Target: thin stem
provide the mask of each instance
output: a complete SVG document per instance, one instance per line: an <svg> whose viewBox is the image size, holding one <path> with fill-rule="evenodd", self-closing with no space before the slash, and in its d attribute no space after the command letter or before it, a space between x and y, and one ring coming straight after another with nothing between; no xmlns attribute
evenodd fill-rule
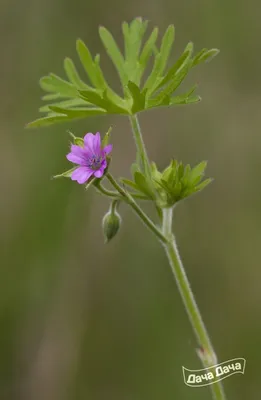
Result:
<svg viewBox="0 0 261 400"><path fill-rule="evenodd" d="M114 191L111 191L105 188L102 184L103 183L96 183L96 189L101 193L109 197L114 198L122 199L118 192ZM148 198L144 195L136 193L131 192L132 197L137 198L141 200L148 200Z"/></svg>
<svg viewBox="0 0 261 400"><path fill-rule="evenodd" d="M157 236L159 240L164 242L165 243L167 241L164 235L163 235L161 231L153 222L143 211L130 194L122 188L112 176L109 172L105 175L115 189L120 193L122 197L126 199L128 203L148 228Z"/></svg>
<svg viewBox="0 0 261 400"><path fill-rule="evenodd" d="M148 173L150 172L149 162L144 142L142 136L138 120L136 115L132 115L128 118L130 118L130 120L134 137L137 149L137 153L140 161L143 172Z"/></svg>
<svg viewBox="0 0 261 400"><path fill-rule="evenodd" d="M172 230L172 223L173 209L171 208L163 209L163 216L161 238L158 233L158 229L154 230L155 225L145 222L150 219L142 211L142 216L139 214L140 210L137 211L136 206L134 208L131 201L130 203L133 209L160 240L164 247L169 260L170 265L177 284L186 310L198 341L202 354L198 353L205 368L213 366L216 362L216 356L208 334L193 294L185 271L181 260ZM150 166L137 117L136 115L130 117L134 138L136 143L139 160L141 163L142 168L145 173L150 173ZM222 383L220 382L215 382L211 387L213 399L218 400L225 400L225 396Z"/></svg>
<svg viewBox="0 0 261 400"><path fill-rule="evenodd" d="M168 240L164 245L169 261L173 273L186 310L200 347L208 357L208 361L202 359L204 366L207 367L216 364L216 358L215 353L205 326L191 289L188 279L181 260L172 230L172 208L165 208L163 211L163 218L162 231ZM224 400L225 396L221 382L218 382L211 385L213 395L215 400Z"/></svg>
<svg viewBox="0 0 261 400"><path fill-rule="evenodd" d="M114 191L111 191L105 188L101 183L97 183L96 185L96 189L101 193L109 197L116 198L116 199L120 198L119 193Z"/></svg>

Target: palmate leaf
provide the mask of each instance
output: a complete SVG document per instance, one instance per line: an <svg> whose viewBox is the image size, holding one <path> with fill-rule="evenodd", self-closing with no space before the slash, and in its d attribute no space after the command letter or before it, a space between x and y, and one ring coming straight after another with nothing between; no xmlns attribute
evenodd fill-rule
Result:
<svg viewBox="0 0 261 400"><path fill-rule="evenodd" d="M111 33L104 27L99 27L99 34L108 55L114 64L119 74L123 91L123 98L111 88L104 75L100 65L100 54L93 56L82 40L78 39L76 43L76 47L79 58L88 79L87 84L79 74L73 60L67 57L64 61L64 68L67 78L64 79L52 73L40 79L40 85L46 94L41 98L48 103L40 108L40 112L47 112L46 116L29 124L30 127L47 125L60 122L97 115L114 114L132 115L151 108L196 103L200 101L200 97L191 91L183 94L175 95L176 91L182 83L192 68L212 58L218 53L218 49L202 49L193 57L193 44L189 42L182 54L172 66L168 69L168 63L175 36L174 26L170 25L163 36L161 43L157 47L158 27L153 28L143 46L143 39L149 22L136 18L130 23L123 22L122 27L124 39L124 56L121 52ZM150 57L154 58L152 69L144 83L141 86L141 79L146 71Z"/></svg>

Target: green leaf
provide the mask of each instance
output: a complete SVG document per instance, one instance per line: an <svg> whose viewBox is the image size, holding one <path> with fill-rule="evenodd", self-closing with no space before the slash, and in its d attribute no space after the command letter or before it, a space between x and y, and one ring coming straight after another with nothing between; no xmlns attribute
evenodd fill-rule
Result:
<svg viewBox="0 0 261 400"><path fill-rule="evenodd" d="M134 162L131 166L131 173L134 178L135 171L136 172L140 172L139 166L137 162Z"/></svg>
<svg viewBox="0 0 261 400"><path fill-rule="evenodd" d="M197 54L193 61L193 66L200 64L198 63L206 62L206 61L208 62L212 60L220 51L218 49L214 49L206 50L208 49L203 49L202 51Z"/></svg>
<svg viewBox="0 0 261 400"><path fill-rule="evenodd" d="M123 22L122 25L122 29L124 40L124 47L125 51L124 52L126 61L129 60L131 52L131 48L130 33L130 28L128 23L127 22Z"/></svg>
<svg viewBox="0 0 261 400"><path fill-rule="evenodd" d="M102 115L106 114L106 111L100 108L82 108L68 109L54 106L50 106L50 109L55 112L59 114L63 114L67 116L70 119L77 118L81 118L93 116Z"/></svg>
<svg viewBox="0 0 261 400"><path fill-rule="evenodd" d="M191 60L189 60L184 67L177 72L171 82L159 93L155 99L156 100L161 104L162 100L164 103L164 99L172 94L180 85L183 81L187 75L191 66Z"/></svg>
<svg viewBox="0 0 261 400"><path fill-rule="evenodd" d="M62 101L55 103L50 104L42 106L39 110L41 112L49 112L50 110L49 106L55 106L63 108L70 108L80 106L85 106L88 104L92 104L87 102L87 101L80 98L73 98L71 99Z"/></svg>
<svg viewBox="0 0 261 400"><path fill-rule="evenodd" d="M76 43L76 49L82 64L92 84L96 87L98 86L96 71L96 68L93 61L90 51L82 40L78 39Z"/></svg>
<svg viewBox="0 0 261 400"><path fill-rule="evenodd" d="M195 187L196 191L200 191L202 190L214 180L211 178L209 178L205 180Z"/></svg>
<svg viewBox="0 0 261 400"><path fill-rule="evenodd" d="M150 37L149 37L144 46L140 56L139 62L144 71L145 68L149 59L153 52L154 46L158 36L158 29L156 26L151 33Z"/></svg>
<svg viewBox="0 0 261 400"><path fill-rule="evenodd" d="M161 57L160 53L158 54L157 54L154 60L154 64L151 73L147 79L144 85L142 92L144 93L146 89L148 90L148 94L150 94L155 84L155 82L157 78L160 73L160 69Z"/></svg>
<svg viewBox="0 0 261 400"><path fill-rule="evenodd" d="M162 74L163 73L168 61L170 53L174 40L175 33L175 29L173 25L170 25L167 29L162 40L162 42L160 50L160 56L161 56L160 60L160 64L159 68L160 70L160 74Z"/></svg>
<svg viewBox="0 0 261 400"><path fill-rule="evenodd" d="M191 170L191 168L189 164L187 165L186 166L184 170L184 173L182 178L182 182L184 186L187 186L188 183Z"/></svg>
<svg viewBox="0 0 261 400"><path fill-rule="evenodd" d="M120 114L127 115L125 114L130 114L130 110L127 107L127 102L115 94L112 90L108 89L106 89L103 93L103 98L109 105L108 111L109 113Z"/></svg>
<svg viewBox="0 0 261 400"><path fill-rule="evenodd" d="M137 191L141 191L140 190L137 184L134 182L130 180L125 178L121 178L120 181L127 186L128 186Z"/></svg>
<svg viewBox="0 0 261 400"><path fill-rule="evenodd" d="M127 35L128 35L127 41L128 43L126 47L127 52L126 53L126 64L125 64L127 75L127 79L132 81L137 84L139 83L139 55L143 36L146 30L147 26L147 21L144 21L140 18L135 18L131 23L129 27Z"/></svg>
<svg viewBox="0 0 261 400"><path fill-rule="evenodd" d="M177 105L188 104L192 104L197 103L201 101L201 97L198 95L191 96L181 95L183 96L179 96L171 97L171 99L169 103L169 105Z"/></svg>
<svg viewBox="0 0 261 400"><path fill-rule="evenodd" d="M200 163L192 169L189 178L189 183L193 185L194 185L199 182L203 175L207 165L207 161L203 161Z"/></svg>
<svg viewBox="0 0 261 400"><path fill-rule="evenodd" d="M98 106L105 109L106 110L108 105L106 101L102 98L102 93L101 93L96 90L79 90L79 93L82 99L83 99L94 105Z"/></svg>
<svg viewBox="0 0 261 400"><path fill-rule="evenodd" d="M110 137L112 129L112 128L111 126L105 134L102 140L102 147L104 147L109 144Z"/></svg>
<svg viewBox="0 0 261 400"><path fill-rule="evenodd" d="M49 76L46 76L40 79L40 86L41 86L43 90L51 92L56 92L65 97L77 97L77 90L74 85L62 79L58 76L50 72Z"/></svg>
<svg viewBox="0 0 261 400"><path fill-rule="evenodd" d="M139 88L134 82L130 81L128 83L128 89L130 90L133 101L132 108L131 110L133 114L135 114L140 111L142 111L145 107L145 96L146 92L141 93L141 92Z"/></svg>
<svg viewBox="0 0 261 400"><path fill-rule="evenodd" d="M45 101L53 100L57 99L61 97L60 93L50 93L52 94L47 94L43 96L42 95L42 100Z"/></svg>
<svg viewBox="0 0 261 400"><path fill-rule="evenodd" d="M124 59L112 35L105 27L100 27L99 30L100 37L103 43L108 54L115 66L118 72L123 85L127 84L127 77L125 72L125 68Z"/></svg>
<svg viewBox="0 0 261 400"><path fill-rule="evenodd" d="M84 139L80 137L76 137L72 132L68 130L67 133L68 131L69 135L73 138L73 143L76 145L83 147L84 145Z"/></svg>
<svg viewBox="0 0 261 400"><path fill-rule="evenodd" d="M72 118L69 118L65 115L51 115L49 116L40 118L27 124L26 127L29 128L33 128L46 126L51 125L55 123L65 122L70 120Z"/></svg>
<svg viewBox="0 0 261 400"><path fill-rule="evenodd" d="M97 53L94 59L94 64L97 81L97 85L96 85L98 89L104 90L109 87L109 86L106 81L100 66L100 55L98 54Z"/></svg>
<svg viewBox="0 0 261 400"><path fill-rule="evenodd" d="M162 79L162 75L166 66L174 39L175 30L173 25L170 25L167 29L162 40L162 42L159 54L155 58L153 69L149 77L145 83L144 88L148 88L148 95L151 95L155 91Z"/></svg>
<svg viewBox="0 0 261 400"><path fill-rule="evenodd" d="M72 168L71 169L60 174L56 175L52 177L54 179L66 177L64 178L70 178L73 171L79 167L77 166Z"/></svg>
<svg viewBox="0 0 261 400"><path fill-rule="evenodd" d="M191 41L186 47L182 55L181 56L168 71L164 78L162 79L154 89L154 92L158 90L160 88L164 86L175 78L182 70L186 68L186 67L190 62L190 58L192 54L193 50L193 44Z"/></svg>
<svg viewBox="0 0 261 400"><path fill-rule="evenodd" d="M91 103L100 107L110 113L127 114L128 112L129 111L121 107L117 104L113 103L112 99L111 101L108 97L106 89L101 95L98 91L92 90L80 90L79 93L81 96L81 98L85 99Z"/></svg>
<svg viewBox="0 0 261 400"><path fill-rule="evenodd" d="M147 195L148 197L153 198L154 198L154 194L147 180L144 175L140 172L135 172L134 177L135 182L138 187L140 191Z"/></svg>
<svg viewBox="0 0 261 400"><path fill-rule="evenodd" d="M153 161L151 164L151 174L152 178L156 183L156 181L160 181L162 177L162 175L158 170L156 165Z"/></svg>
<svg viewBox="0 0 261 400"><path fill-rule="evenodd" d="M66 57L64 61L64 68L68 78L73 85L80 89L87 89L89 86L84 83L80 78L73 62L70 58Z"/></svg>

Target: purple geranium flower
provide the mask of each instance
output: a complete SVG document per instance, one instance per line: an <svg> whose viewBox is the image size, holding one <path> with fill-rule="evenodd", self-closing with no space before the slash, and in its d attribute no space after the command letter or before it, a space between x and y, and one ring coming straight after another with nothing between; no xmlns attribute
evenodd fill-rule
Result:
<svg viewBox="0 0 261 400"><path fill-rule="evenodd" d="M97 178L101 178L107 166L106 156L110 153L112 149L112 145L110 144L102 148L101 145L100 133L98 131L95 135L91 133L87 133L84 137L84 145L83 147L76 145L71 145L71 152L66 156L68 160L80 166L72 172L71 179L76 181L80 184L84 183L93 175Z"/></svg>

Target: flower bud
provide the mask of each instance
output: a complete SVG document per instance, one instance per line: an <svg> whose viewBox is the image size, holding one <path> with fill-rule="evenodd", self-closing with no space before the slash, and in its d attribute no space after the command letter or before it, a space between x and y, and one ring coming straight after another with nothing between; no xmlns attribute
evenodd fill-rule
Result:
<svg viewBox="0 0 261 400"><path fill-rule="evenodd" d="M103 224L103 231L105 239L105 243L108 243L117 233L120 227L121 223L121 218L116 209L117 204L119 200L114 200L111 205L110 210L104 215L102 226Z"/></svg>

